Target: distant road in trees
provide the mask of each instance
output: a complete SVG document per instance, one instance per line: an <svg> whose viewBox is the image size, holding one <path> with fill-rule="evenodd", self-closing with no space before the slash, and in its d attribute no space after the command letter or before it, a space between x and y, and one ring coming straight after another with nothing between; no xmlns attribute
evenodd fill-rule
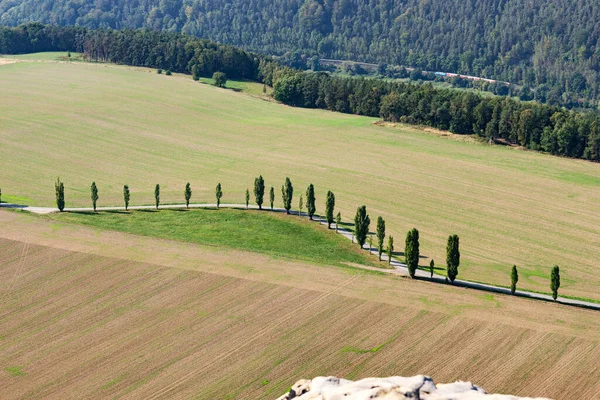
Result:
<svg viewBox="0 0 600 400"><path fill-rule="evenodd" d="M456 279L452 285L462 287L501 294L512 295L510 289L492 285ZM48 207L38 207L6 203L1 203L0 207L4 208L17 209L37 214L49 214L59 212L58 208ZM555 303L600 311L600 304L575 299L563 298L559 297ZM434 274L432 278L429 271L417 269L415 275L416 279L449 284L445 276ZM390 264L394 269L390 271L383 269L375 269L378 271L405 276L409 275L406 265L393 257ZM554 302L551 295L523 291L517 290L514 295L531 299ZM258 206L241 204L220 204L220 208L250 209L258 211ZM337 232L349 240L354 240L353 232L340 226ZM159 209L186 209L186 204L161 204ZM91 206L81 208L65 208L64 212L95 212ZM125 211L125 206L115 206L113 207L97 207L97 211ZM189 204L189 208L217 208L217 204L203 203L201 204ZM140 206L129 206L127 210L139 210L156 209L156 205L144 205ZM327 225L326 218L315 215L312 220L323 225ZM272 208L264 207L262 210L283 213L287 212L284 208ZM374 256L378 256L377 248L373 247L369 250ZM388 254L382 254L382 261L388 261ZM291 214L298 215L298 211L290 211ZM308 217L305 212L300 215ZM369 245L365 243L365 250Z"/></svg>

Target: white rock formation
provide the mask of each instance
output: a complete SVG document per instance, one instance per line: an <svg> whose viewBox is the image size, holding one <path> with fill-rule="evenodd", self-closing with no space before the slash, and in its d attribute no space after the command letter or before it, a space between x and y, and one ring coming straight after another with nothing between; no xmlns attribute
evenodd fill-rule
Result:
<svg viewBox="0 0 600 400"><path fill-rule="evenodd" d="M530 398L522 398L508 395L488 394L482 389L470 383L461 381L453 383L436 385L430 377L419 375L412 377L402 377L398 376L383 378L368 378L357 381L352 381L335 377L318 377L311 380L304 379L297 382L292 386L291 391L276 400L369 400L373 399L392 400L515 400L534 400ZM549 400L539 398L536 400Z"/></svg>

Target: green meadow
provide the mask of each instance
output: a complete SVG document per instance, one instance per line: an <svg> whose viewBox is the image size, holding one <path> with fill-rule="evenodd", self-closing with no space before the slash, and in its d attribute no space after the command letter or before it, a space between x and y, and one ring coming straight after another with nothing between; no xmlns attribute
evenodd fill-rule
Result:
<svg viewBox="0 0 600 400"><path fill-rule="evenodd" d="M131 204L152 204L154 184L161 184L161 203L182 203L185 183L190 181L193 191L192 202L214 202L214 187L219 181L223 186L223 203L243 203L245 189L251 189L255 177L262 173L268 187L275 186L276 206L281 206L280 187L288 175L295 186L293 208L309 183L316 185L317 213L323 213L326 190L334 191L344 222L350 222L358 205L365 204L373 222L381 214L400 251L407 231L414 227L420 229L422 264L427 266L432 257L438 266L444 266L447 235L459 234L461 246L460 278L508 286L513 263L520 267L520 288L548 292L550 269L555 263L561 267L561 294L600 300L600 275L595 261L600 259L600 165L499 146L457 140L417 127L383 127L374 125L377 119L315 110L292 108L262 99L262 86L245 82L229 82L229 90L193 81L190 76L157 74L155 70L102 64L51 62L57 56L19 56L20 62L0 65L0 145L2 201L51 207L54 202L54 181L58 175L66 185L66 207L90 206L89 187L93 180L99 185L99 206L121 205L123 184L131 187Z"/></svg>

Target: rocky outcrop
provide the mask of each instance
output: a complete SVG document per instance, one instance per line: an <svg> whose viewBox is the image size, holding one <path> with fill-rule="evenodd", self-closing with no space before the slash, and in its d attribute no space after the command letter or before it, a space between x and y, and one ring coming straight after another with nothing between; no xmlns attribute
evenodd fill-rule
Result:
<svg viewBox="0 0 600 400"><path fill-rule="evenodd" d="M276 400L365 400L377 399L390 400L485 400L533 400L529 398L523 398L509 395L489 394L482 389L468 382L459 381L447 384L435 384L430 377L421 375L412 377L402 377L398 376L383 378L368 378L357 381L353 381L335 377L318 377L311 380L304 379L295 383L289 392ZM539 398L536 400L549 400Z"/></svg>

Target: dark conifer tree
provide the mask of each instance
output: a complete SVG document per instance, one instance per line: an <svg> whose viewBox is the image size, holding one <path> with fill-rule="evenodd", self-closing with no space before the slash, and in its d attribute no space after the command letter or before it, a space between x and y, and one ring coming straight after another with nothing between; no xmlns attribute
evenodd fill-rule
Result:
<svg viewBox="0 0 600 400"><path fill-rule="evenodd" d="M517 266L515 265L513 265L511 273L511 293L514 294L516 290L517 283L519 278L518 275Z"/></svg>
<svg viewBox="0 0 600 400"><path fill-rule="evenodd" d="M55 183L55 194L57 207L61 213L64 209L65 205L64 184L58 177Z"/></svg>
<svg viewBox="0 0 600 400"><path fill-rule="evenodd" d="M270 207L272 211L274 207L275 193L274 188L272 187L271 186L269 194L270 202Z"/></svg>
<svg viewBox="0 0 600 400"><path fill-rule="evenodd" d="M185 187L184 196L185 196L186 208L189 208L190 198L191 200L192 192L191 187L189 182L188 182Z"/></svg>
<svg viewBox="0 0 600 400"><path fill-rule="evenodd" d="M127 212L129 204L130 200L130 190L128 185L124 185L123 190L123 196L125 205L125 209Z"/></svg>
<svg viewBox="0 0 600 400"><path fill-rule="evenodd" d="M306 204L308 216L309 216L310 220L312 220L316 210L316 202L313 183L312 185L312 182L308 187L306 193Z"/></svg>
<svg viewBox="0 0 600 400"><path fill-rule="evenodd" d="M254 194L256 202L256 203L259 207L259 210L262 210L262 205L264 200L265 186L264 180L261 174L258 178L255 178L254 187Z"/></svg>
<svg viewBox="0 0 600 400"><path fill-rule="evenodd" d="M159 207L160 201L160 185L158 184L156 184L154 192L155 202L156 209L160 208Z"/></svg>
<svg viewBox="0 0 600 400"><path fill-rule="evenodd" d="M92 182L90 189L91 193L91 198L94 212L96 212L97 200L99 199L97 186L96 186L95 182Z"/></svg>
<svg viewBox="0 0 600 400"><path fill-rule="evenodd" d="M386 234L385 229L386 231L385 222L384 220L380 215L377 220L377 226L376 230L377 242L378 253L379 261L381 261L383 250L384 252L384 242Z"/></svg>
<svg viewBox="0 0 600 400"><path fill-rule="evenodd" d="M458 269L460 262L459 239L458 235L450 235L448 239L446 256L447 260L447 276L453 283L458 274Z"/></svg>
<svg viewBox="0 0 600 400"><path fill-rule="evenodd" d="M331 229L331 225L334 221L335 196L333 192L329 191L327 192L326 203L326 217L328 225L328 228ZM337 226L336 229L337 231Z"/></svg>
<svg viewBox="0 0 600 400"><path fill-rule="evenodd" d="M282 187L282 196L284 207L288 215L290 212L293 196L293 187L291 182L289 178L287 176L285 182L285 183Z"/></svg>
<svg viewBox="0 0 600 400"><path fill-rule="evenodd" d="M559 268L556 264L552 269L551 274L551 286L552 296L554 300L556 300L558 296L558 290L560 287L560 272Z"/></svg>
<svg viewBox="0 0 600 400"><path fill-rule="evenodd" d="M218 207L219 209L222 196L223 196L222 187L220 183L218 183L215 190L217 209Z"/></svg>
<svg viewBox="0 0 600 400"><path fill-rule="evenodd" d="M355 227L355 234L357 239L357 243L359 244L361 248L364 246L367 236L369 232L370 219L367 213L366 206L362 206L358 207L355 217L354 221Z"/></svg>
<svg viewBox="0 0 600 400"><path fill-rule="evenodd" d="M414 279L416 271L418 267L419 255L419 234L418 229L414 228L407 233L405 245L405 260L410 277Z"/></svg>

